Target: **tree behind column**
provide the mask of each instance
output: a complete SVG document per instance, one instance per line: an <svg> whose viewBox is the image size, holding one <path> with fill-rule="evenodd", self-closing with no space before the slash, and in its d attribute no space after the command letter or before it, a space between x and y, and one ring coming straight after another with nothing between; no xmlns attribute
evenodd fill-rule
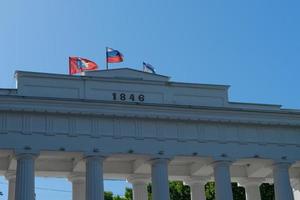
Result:
<svg viewBox="0 0 300 200"><path fill-rule="evenodd" d="M181 181L173 181L171 182L170 183L170 200L190 200L190 188L182 183ZM270 184L265 183L260 186L261 196L261 200L275 200L274 190L274 186ZM234 200L245 200L245 189L241 187L240 186L239 188L237 183L232 183L233 197ZM126 188L125 195L125 197L113 197L113 194L111 193L105 195L105 200L133 200L132 189L130 188ZM205 186L205 188L206 200L215 200L215 186L214 182L208 182ZM148 200L152 200L152 191L151 184L149 184L147 188L148 192Z"/></svg>

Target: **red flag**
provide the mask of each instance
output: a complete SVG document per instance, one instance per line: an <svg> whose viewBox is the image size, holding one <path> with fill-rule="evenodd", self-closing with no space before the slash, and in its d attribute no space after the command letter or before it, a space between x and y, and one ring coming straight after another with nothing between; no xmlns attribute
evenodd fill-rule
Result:
<svg viewBox="0 0 300 200"><path fill-rule="evenodd" d="M98 69L98 67L96 63L87 59L79 57L69 57L69 73L70 75L83 72L83 71L87 71L94 70Z"/></svg>

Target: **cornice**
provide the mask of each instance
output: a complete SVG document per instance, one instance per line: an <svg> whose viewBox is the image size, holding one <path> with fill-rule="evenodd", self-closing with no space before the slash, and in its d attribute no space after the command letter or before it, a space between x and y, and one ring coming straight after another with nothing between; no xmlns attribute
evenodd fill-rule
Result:
<svg viewBox="0 0 300 200"><path fill-rule="evenodd" d="M223 90L226 89L227 91L230 86L229 85L211 84L189 83L178 82L172 81L155 81L151 80L133 79L110 77L78 76L72 76L64 74L43 73L39 72L17 71L15 73L15 77L20 77L24 76L29 77L44 78L59 79L80 80L94 80L99 81L99 80L107 82L131 83L145 84L150 85L166 85L180 87L201 88L208 88L218 90ZM168 76L160 75L156 74L156 76L159 76L169 78ZM140 72L138 70L134 70L132 71L136 71ZM115 69L118 70L120 69Z"/></svg>
<svg viewBox="0 0 300 200"><path fill-rule="evenodd" d="M224 107L189 106L165 104L134 103L122 102L101 101L97 100L47 98L33 97L10 96L2 95L0 98L0 111L29 112L64 114L84 115L97 116L117 117L162 119L169 120L199 121L208 122L230 123L251 124L267 125L290 126L300 126L300 112L295 112L288 110L267 110L247 109Z"/></svg>

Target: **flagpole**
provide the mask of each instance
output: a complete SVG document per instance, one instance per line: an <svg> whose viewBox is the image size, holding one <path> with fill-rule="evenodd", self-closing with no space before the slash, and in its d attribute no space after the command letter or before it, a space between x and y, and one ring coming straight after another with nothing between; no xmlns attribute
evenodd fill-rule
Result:
<svg viewBox="0 0 300 200"><path fill-rule="evenodd" d="M107 56L108 47L106 47L106 70L108 70L108 60L107 62L108 54Z"/></svg>

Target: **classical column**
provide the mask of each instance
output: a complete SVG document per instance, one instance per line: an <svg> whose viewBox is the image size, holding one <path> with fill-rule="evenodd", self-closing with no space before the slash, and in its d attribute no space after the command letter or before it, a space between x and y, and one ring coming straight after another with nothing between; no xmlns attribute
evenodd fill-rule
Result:
<svg viewBox="0 0 300 200"><path fill-rule="evenodd" d="M91 156L87 156L86 159L86 200L104 200L104 192L103 173L103 163L104 157L95 155Z"/></svg>
<svg viewBox="0 0 300 200"><path fill-rule="evenodd" d="M16 176L16 172L14 171L10 171L5 174L5 178L7 179L9 183L8 184L8 200L15 200L15 190Z"/></svg>
<svg viewBox="0 0 300 200"><path fill-rule="evenodd" d="M275 196L276 200L294 200L293 192L292 189L289 176L289 171L290 163L286 163L280 162L279 163L275 163L273 166L273 174L274 182Z"/></svg>
<svg viewBox="0 0 300 200"><path fill-rule="evenodd" d="M246 178L248 179L244 179L240 181L239 180L239 184L245 188L246 196L246 200L260 200L261 198L260 190L260 186L263 181L263 179L255 178Z"/></svg>
<svg viewBox="0 0 300 200"><path fill-rule="evenodd" d="M85 200L86 191L85 176L84 174L78 173L74 173L68 178L72 185L72 200Z"/></svg>
<svg viewBox="0 0 300 200"><path fill-rule="evenodd" d="M199 178L191 178L187 180L186 179L185 184L186 184L190 186L191 194L191 200L206 200L205 191L205 185L207 181L205 180L207 179Z"/></svg>
<svg viewBox="0 0 300 200"><path fill-rule="evenodd" d="M163 158L159 158L157 159L153 159L151 163L151 170L152 184L153 200L168 200L170 199L169 190L168 171L168 161L170 160Z"/></svg>
<svg viewBox="0 0 300 200"><path fill-rule="evenodd" d="M36 155L37 154L25 153L21 153L16 155L17 163L16 179L15 196L15 200L34 200L35 198L35 189L34 191L35 183L34 166Z"/></svg>
<svg viewBox="0 0 300 200"><path fill-rule="evenodd" d="M133 175L126 180L132 184L133 194L133 200L148 200L148 194L147 187L149 180L149 178L143 175Z"/></svg>
<svg viewBox="0 0 300 200"><path fill-rule="evenodd" d="M216 200L232 200L233 198L231 183L230 170L231 161L217 161L213 163L214 173L215 182L216 188Z"/></svg>

